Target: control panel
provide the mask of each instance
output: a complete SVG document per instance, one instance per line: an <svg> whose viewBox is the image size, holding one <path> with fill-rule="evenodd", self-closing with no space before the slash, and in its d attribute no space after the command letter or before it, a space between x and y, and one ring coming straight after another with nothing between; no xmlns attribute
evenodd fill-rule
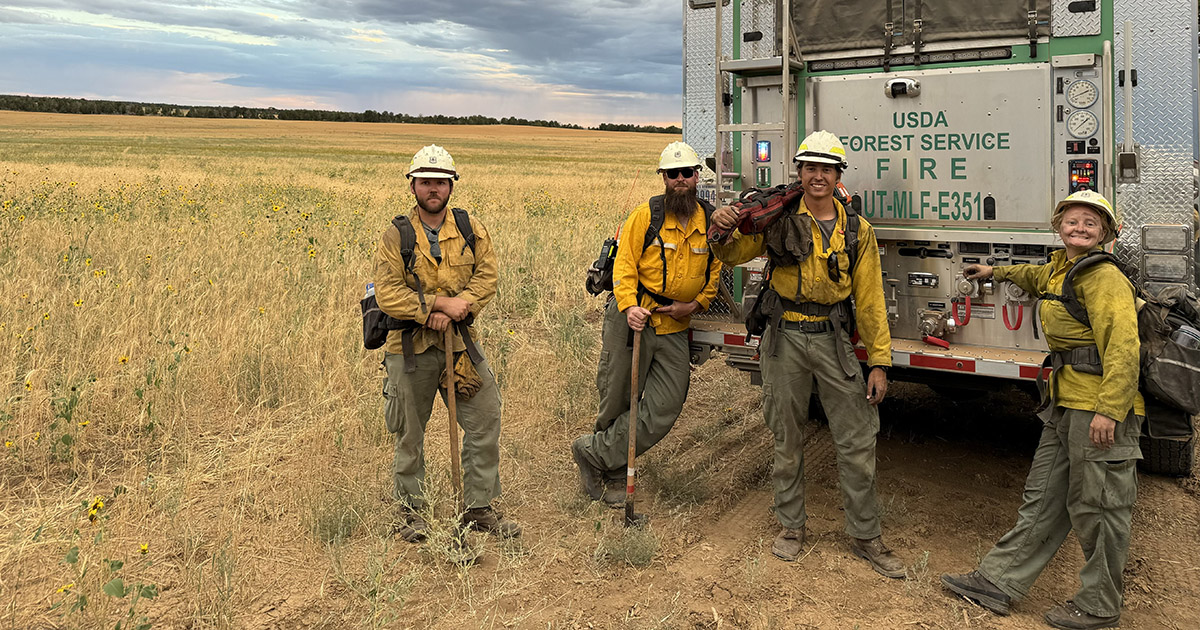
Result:
<svg viewBox="0 0 1200 630"><path fill-rule="evenodd" d="M1111 130L1104 128L1103 109L1106 105L1101 89L1102 83L1098 55L1062 55L1052 59L1052 89L1054 139L1053 152L1055 198L1059 199L1080 190L1094 190L1103 192L1106 187L1104 163Z"/></svg>

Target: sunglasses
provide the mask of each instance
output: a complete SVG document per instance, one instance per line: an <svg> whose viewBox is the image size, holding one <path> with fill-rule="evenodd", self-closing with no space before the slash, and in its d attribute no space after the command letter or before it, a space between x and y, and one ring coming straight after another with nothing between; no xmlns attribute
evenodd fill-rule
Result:
<svg viewBox="0 0 1200 630"><path fill-rule="evenodd" d="M680 168L667 169L664 173L668 179L675 179L681 176L686 179L694 176L696 172L695 168L688 167Z"/></svg>

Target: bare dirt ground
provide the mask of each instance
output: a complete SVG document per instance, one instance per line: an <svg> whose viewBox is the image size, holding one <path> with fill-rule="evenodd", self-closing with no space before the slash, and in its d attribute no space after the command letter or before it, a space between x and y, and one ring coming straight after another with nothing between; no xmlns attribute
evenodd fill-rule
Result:
<svg viewBox="0 0 1200 630"><path fill-rule="evenodd" d="M906 580L890 580L878 575L848 550L836 481L835 455L826 427L814 422L806 443L809 543L800 561L788 564L771 557L770 543L777 530L769 485L770 435L762 424L757 388L716 359L695 371L688 406L672 434L644 459L639 511L651 515L650 531L659 548L648 565L640 568L604 559L622 530L613 520L620 513L580 499L564 438L556 456L548 497L512 497L510 513L527 527L522 541L504 544L481 540L486 552L477 567L449 572L436 552L402 549L389 573L394 576L424 566L425 573L414 581L401 615L383 624L389 627L488 628L849 628L924 629L977 628L1007 630L1044 627L1043 612L1074 594L1083 557L1073 536L1010 617L999 617L941 589L940 574L970 570L994 541L1014 523L1029 460L1040 432L1028 398L1017 390L1003 390L957 404L917 385L894 384L882 409L883 426L879 440L879 494L884 513L884 537L909 566ZM1121 628L1185 630L1200 627L1200 487L1195 477L1182 480L1141 475ZM329 609L348 594L337 586L314 594L312 585L297 585L294 599L265 598L247 628L339 627Z"/></svg>

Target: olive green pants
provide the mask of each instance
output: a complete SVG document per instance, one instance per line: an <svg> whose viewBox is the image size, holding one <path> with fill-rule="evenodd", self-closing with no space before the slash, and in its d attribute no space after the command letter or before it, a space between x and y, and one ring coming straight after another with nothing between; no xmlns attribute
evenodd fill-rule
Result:
<svg viewBox="0 0 1200 630"><path fill-rule="evenodd" d="M628 427L631 393L632 350L627 345L629 330L625 314L618 310L615 300L607 306L602 335L602 351L596 380L600 403L594 433L577 438L586 459L599 469L613 473L610 477L622 476L628 460ZM640 455L656 444L669 433L680 413L687 395L690 379L690 361L686 331L659 336L649 325L641 333L639 365L639 393L636 454Z"/></svg>
<svg viewBox="0 0 1200 630"><path fill-rule="evenodd" d="M1095 616L1108 617L1120 614L1123 595L1122 573L1128 556L1132 507L1137 495L1136 460L1142 457L1139 445L1141 417L1132 415L1117 424L1114 447L1099 450L1090 444L1089 428L1094 412L1055 407L1047 417L1026 483L1017 523L981 561L978 571L1013 599L1023 598L1073 528L1086 560L1080 573L1081 587L1072 599L1079 608Z"/></svg>
<svg viewBox="0 0 1200 630"><path fill-rule="evenodd" d="M447 391L439 386L445 364L445 352L435 347L414 356L417 371L405 374L403 355L385 352L384 363L388 374L384 386L385 405L384 412L388 430L396 434L393 464L394 498L416 509L424 507L425 462L424 457L424 432L431 414L435 395L440 394L444 403ZM478 392L468 400L458 399L456 408L458 424L463 430L461 453L465 508L485 507L500 494L498 441L500 432L501 400L493 373L486 363L475 366L483 384Z"/></svg>
<svg viewBox="0 0 1200 630"><path fill-rule="evenodd" d="M845 532L854 538L871 539L881 534L875 485L876 460L875 451L879 422L877 409L867 402L866 382L860 371L848 380L842 370L836 352L847 355L852 365L858 365L854 350L842 333L829 332L809 333L771 326L760 343L765 422L774 434L774 467L772 477L775 499L775 515L784 527L798 529L806 523L803 444L803 426L807 420L814 385L827 416L835 450L846 521ZM775 354L768 352L775 336Z"/></svg>

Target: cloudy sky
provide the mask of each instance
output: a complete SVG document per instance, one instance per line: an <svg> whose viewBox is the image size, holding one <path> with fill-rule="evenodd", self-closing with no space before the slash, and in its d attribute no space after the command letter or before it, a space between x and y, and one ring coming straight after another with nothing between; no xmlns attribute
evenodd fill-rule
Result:
<svg viewBox="0 0 1200 630"><path fill-rule="evenodd" d="M681 121L682 2L675 0L317 0L0 0L0 93L157 102L359 111L370 109L416 114L515 116L591 125L606 122L665 124Z"/></svg>

